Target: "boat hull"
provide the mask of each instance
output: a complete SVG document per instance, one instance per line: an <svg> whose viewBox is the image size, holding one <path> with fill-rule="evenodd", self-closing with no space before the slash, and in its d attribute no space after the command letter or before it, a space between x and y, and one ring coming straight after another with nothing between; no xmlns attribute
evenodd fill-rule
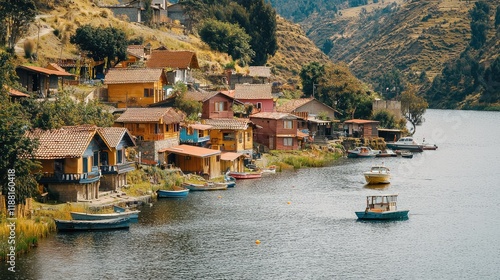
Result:
<svg viewBox="0 0 500 280"><path fill-rule="evenodd" d="M260 173L255 173L237 172L234 172L230 173L230 176L235 178L236 179L250 179L261 178L262 176L262 174Z"/></svg>
<svg viewBox="0 0 500 280"><path fill-rule="evenodd" d="M394 150L407 150L413 152L423 152L424 148L423 145L413 144L403 144L391 143L387 143L386 146L391 149Z"/></svg>
<svg viewBox="0 0 500 280"><path fill-rule="evenodd" d="M225 190L229 187L228 186L227 184L213 184L213 183L205 185L201 185L185 183L184 182L183 186L191 191L208 191L221 190Z"/></svg>
<svg viewBox="0 0 500 280"><path fill-rule="evenodd" d="M407 219L409 210L399 210L395 211L387 211L381 212L365 211L355 212L355 213L360 220L390 220Z"/></svg>
<svg viewBox="0 0 500 280"><path fill-rule="evenodd" d="M136 219L138 218L138 213L141 211L137 210L132 211L118 212L106 214L96 214L77 212L70 212L71 216L73 220L79 220L83 221L84 220L88 221L105 220L121 218Z"/></svg>
<svg viewBox="0 0 500 280"><path fill-rule="evenodd" d="M365 179L368 184L385 184L390 183L390 178L392 177L388 174L369 174L365 173L364 175Z"/></svg>
<svg viewBox="0 0 500 280"><path fill-rule="evenodd" d="M125 229L130 227L130 218L115 218L117 219L95 220L55 220L57 231L85 231L102 230Z"/></svg>
<svg viewBox="0 0 500 280"><path fill-rule="evenodd" d="M157 193L159 198L178 198L187 197L190 190L188 189L184 189L186 190L158 190Z"/></svg>

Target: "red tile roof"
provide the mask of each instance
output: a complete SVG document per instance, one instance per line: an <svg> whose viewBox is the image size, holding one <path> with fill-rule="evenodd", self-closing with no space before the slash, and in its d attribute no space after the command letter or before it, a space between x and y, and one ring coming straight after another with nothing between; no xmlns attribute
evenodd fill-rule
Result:
<svg viewBox="0 0 500 280"><path fill-rule="evenodd" d="M218 93L216 92L203 92L193 91L190 91L186 92L184 97L189 100L191 100L203 102L209 99Z"/></svg>
<svg viewBox="0 0 500 280"><path fill-rule="evenodd" d="M10 87L6 85L4 85L4 87L8 92L9 95L13 97L30 97L30 95L17 90Z"/></svg>
<svg viewBox="0 0 500 280"><path fill-rule="evenodd" d="M141 83L152 83L158 81L165 75L163 69L159 68L111 68L108 72L105 77L104 84L118 84ZM163 78L166 80L166 77Z"/></svg>
<svg viewBox="0 0 500 280"><path fill-rule="evenodd" d="M294 99L287 102L276 108L277 111L280 112L285 112L290 113L294 111L298 108L314 100L314 98L302 98L298 99Z"/></svg>
<svg viewBox="0 0 500 280"><path fill-rule="evenodd" d="M104 140L109 148L116 148L125 136L126 137L127 137L132 145L135 146L135 141L134 141L132 136L129 132L127 128L121 127L102 127L104 128L99 127L101 128L97 128L97 130Z"/></svg>
<svg viewBox="0 0 500 280"><path fill-rule="evenodd" d="M166 124L179 123L184 120L185 116L186 115L182 112L170 107L166 108L129 108L116 119L115 122L124 123L139 123L158 122L162 119Z"/></svg>
<svg viewBox="0 0 500 280"><path fill-rule="evenodd" d="M235 93L234 98L239 100L250 99L273 99L272 92L272 84L235 84Z"/></svg>
<svg viewBox="0 0 500 280"><path fill-rule="evenodd" d="M223 119L208 119L204 120L206 125L210 125L215 129L220 129L241 130L245 130L247 129L249 125L254 124L248 119L235 119L237 118L231 119L227 119L221 118Z"/></svg>
<svg viewBox="0 0 500 280"><path fill-rule="evenodd" d="M250 118L272 119L278 120L279 119L283 119L292 120L297 119L297 116L293 115L293 114L278 112L259 112L261 113L257 113L250 116Z"/></svg>
<svg viewBox="0 0 500 280"><path fill-rule="evenodd" d="M165 152L183 155L186 155L198 157L207 157L215 155L221 154L221 151L217 150L209 149L201 147L186 145L179 145L170 148L162 149L164 150L159 150L159 152Z"/></svg>
<svg viewBox="0 0 500 280"><path fill-rule="evenodd" d="M199 64L195 52L191 51L181 51L159 50L153 50L149 58L146 62L147 68L163 68L167 67L177 69L199 69Z"/></svg>

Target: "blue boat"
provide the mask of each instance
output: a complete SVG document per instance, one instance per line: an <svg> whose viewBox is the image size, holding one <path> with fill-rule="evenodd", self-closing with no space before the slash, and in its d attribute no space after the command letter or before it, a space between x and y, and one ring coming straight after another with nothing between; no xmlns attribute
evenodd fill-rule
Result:
<svg viewBox="0 0 500 280"><path fill-rule="evenodd" d="M185 189L177 190L158 190L157 193L159 198L180 198L187 197L188 194L190 190L186 188Z"/></svg>
<svg viewBox="0 0 500 280"><path fill-rule="evenodd" d="M390 220L407 219L409 210L397 210L397 194L390 194L388 195L377 195L367 196L367 205L365 211L355 212L359 220Z"/></svg>
<svg viewBox="0 0 500 280"><path fill-rule="evenodd" d="M130 227L130 218L124 217L126 218L120 218L101 220L61 220L55 219L56 227L58 231L83 231L104 230L121 229L125 229Z"/></svg>

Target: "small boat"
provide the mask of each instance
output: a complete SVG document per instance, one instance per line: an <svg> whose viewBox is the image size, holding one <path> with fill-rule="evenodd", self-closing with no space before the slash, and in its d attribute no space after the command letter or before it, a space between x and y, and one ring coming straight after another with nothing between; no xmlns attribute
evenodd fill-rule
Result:
<svg viewBox="0 0 500 280"><path fill-rule="evenodd" d="M370 184L385 184L390 183L390 180L391 176L389 168L388 168L384 166L376 165L378 166L373 166L370 171L364 172L364 176L367 183Z"/></svg>
<svg viewBox="0 0 500 280"><path fill-rule="evenodd" d="M376 157L397 157L397 155L393 150L389 149L385 149L383 150L379 152L381 153L376 154Z"/></svg>
<svg viewBox="0 0 500 280"><path fill-rule="evenodd" d="M90 213L76 212L70 212L71 216L73 220L103 220L121 218L137 219L138 217L139 210L126 210L128 211L120 212L109 213L99 214Z"/></svg>
<svg viewBox="0 0 500 280"><path fill-rule="evenodd" d="M423 145L417 142L411 137L404 137L397 140L399 141L393 142L389 142L386 144L388 148L396 150L398 149L401 150L408 150L414 152L421 152L425 149L423 149Z"/></svg>
<svg viewBox="0 0 500 280"><path fill-rule="evenodd" d="M266 168L264 168L260 170L262 174L271 173L271 174L276 173L276 166L274 165L272 165Z"/></svg>
<svg viewBox="0 0 500 280"><path fill-rule="evenodd" d="M408 158L413 158L413 153L409 151L401 151L401 157Z"/></svg>
<svg viewBox="0 0 500 280"><path fill-rule="evenodd" d="M387 195L374 195L366 197L366 207L365 211L355 212L359 220L391 220L404 219L408 218L408 214L409 210L397 210L397 194L389 194Z"/></svg>
<svg viewBox="0 0 500 280"><path fill-rule="evenodd" d="M181 185L191 191L204 191L221 190L225 190L229 187L227 185L223 184L215 184L212 182L208 182L204 184L184 183Z"/></svg>
<svg viewBox="0 0 500 280"><path fill-rule="evenodd" d="M262 173L258 172L230 172L230 174L228 174L236 179L251 179L260 178L262 177Z"/></svg>
<svg viewBox="0 0 500 280"><path fill-rule="evenodd" d="M119 218L100 220L61 220L55 219L56 227L58 231L81 231L102 230L121 229L125 229L130 227L130 218L126 217Z"/></svg>
<svg viewBox="0 0 500 280"><path fill-rule="evenodd" d="M157 193L159 198L180 198L187 197L190 190L187 188L181 188L183 189L165 190L158 190Z"/></svg>
<svg viewBox="0 0 500 280"><path fill-rule="evenodd" d="M357 147L351 150L348 150L348 154L347 157L350 158L360 158L375 157L377 153L378 152L373 151L370 147L362 146L361 147Z"/></svg>
<svg viewBox="0 0 500 280"><path fill-rule="evenodd" d="M228 183L227 186L229 188L235 187L236 185L236 180L235 178L231 176L228 173L224 175L224 182Z"/></svg>
<svg viewBox="0 0 500 280"><path fill-rule="evenodd" d="M422 142L423 148L423 150L437 150L438 146L435 144L431 144L426 142L424 137Z"/></svg>

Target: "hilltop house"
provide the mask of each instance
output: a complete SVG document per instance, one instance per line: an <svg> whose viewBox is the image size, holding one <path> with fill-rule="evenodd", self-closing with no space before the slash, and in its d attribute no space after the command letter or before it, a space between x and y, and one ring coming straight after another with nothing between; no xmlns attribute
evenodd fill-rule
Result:
<svg viewBox="0 0 500 280"><path fill-rule="evenodd" d="M131 22L143 22L146 17L145 12L145 7L146 1L140 0L129 0L126 2L119 0L119 4L115 5L100 5L100 8L106 8L111 10L116 17L125 17ZM151 1L150 7L152 11L151 23L157 23L161 22L161 11L165 9L165 6L161 6L161 4L156 4Z"/></svg>
<svg viewBox="0 0 500 280"><path fill-rule="evenodd" d="M276 112L261 112L250 116L250 120L257 125L261 127L258 131L254 133L254 141L259 144L266 146L271 150L297 150L301 146L298 140L298 129L297 125L298 117L292 114Z"/></svg>
<svg viewBox="0 0 500 280"><path fill-rule="evenodd" d="M272 84L236 84L233 98L245 104L253 104L254 108L254 112L274 112L274 100L272 94Z"/></svg>
<svg viewBox="0 0 500 280"><path fill-rule="evenodd" d="M237 118L232 118L230 119L207 119L203 120L204 124L212 126L210 133L210 143L213 149L217 149L217 150L234 152L251 155L253 154L253 132L256 127L249 119Z"/></svg>
<svg viewBox="0 0 500 280"><path fill-rule="evenodd" d="M185 119L185 114L173 108L169 107L167 108L129 108L115 120L115 127L124 127L128 129L132 135L136 137L138 149L141 155L140 158L141 162L152 164L156 164L159 162L158 151L174 146L179 145L179 139L181 123Z"/></svg>
<svg viewBox="0 0 500 280"><path fill-rule="evenodd" d="M157 49L152 51L150 56L145 65L149 68L161 68L166 69L167 74L168 84L172 85L177 82L181 82L185 84L190 84L194 83L194 79L192 78L191 73L192 69L199 69L198 59L195 52L191 51L174 51Z"/></svg>
<svg viewBox="0 0 500 280"><path fill-rule="evenodd" d="M165 73L162 68L111 68L106 75L104 82L107 86L108 96L108 102L115 103L117 108L138 107L145 107L151 104L162 101L166 98L165 91L167 80Z"/></svg>
<svg viewBox="0 0 500 280"><path fill-rule="evenodd" d="M221 175L221 167L220 160L222 151L189 145L179 145L160 150L160 153L165 153L164 159L167 165L173 165L180 168L184 172L202 174L207 180Z"/></svg>
<svg viewBox="0 0 500 280"><path fill-rule="evenodd" d="M67 72L62 69L58 70L35 66L16 66L16 73L19 78L19 82L23 88L28 92L36 93L41 97L48 97L53 93L57 93L59 89L63 87L63 83L62 79L66 77L73 77L74 75Z"/></svg>

